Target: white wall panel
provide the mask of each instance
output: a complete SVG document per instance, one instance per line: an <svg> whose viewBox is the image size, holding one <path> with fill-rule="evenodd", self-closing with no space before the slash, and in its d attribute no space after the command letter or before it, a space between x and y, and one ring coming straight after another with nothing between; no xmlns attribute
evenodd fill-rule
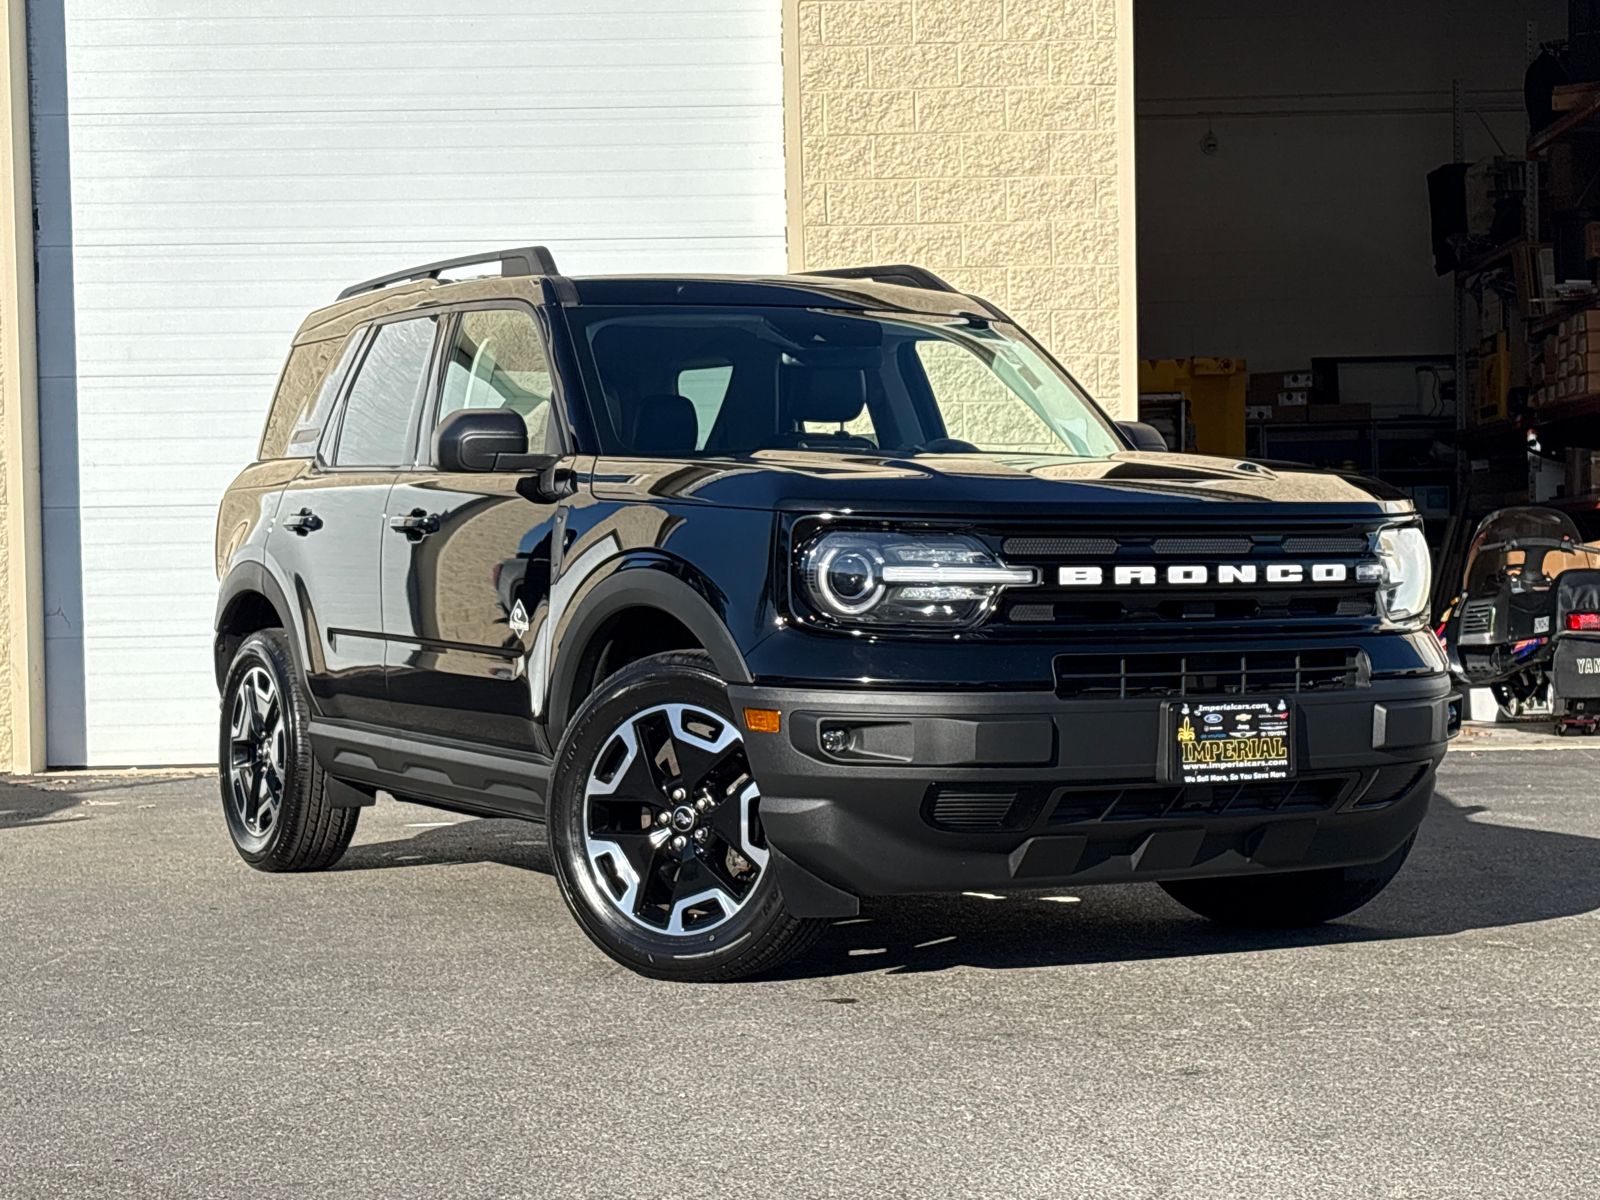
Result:
<svg viewBox="0 0 1600 1200"><path fill-rule="evenodd" d="M785 267L779 0L546 0L534 3L344 0L333 15L322 0L31 0L40 222L40 298L50 757L53 763L102 765L204 762L214 757L216 699L210 664L211 538L217 496L251 454L293 327L347 283L405 265L497 246L547 243L567 272L781 270Z"/></svg>

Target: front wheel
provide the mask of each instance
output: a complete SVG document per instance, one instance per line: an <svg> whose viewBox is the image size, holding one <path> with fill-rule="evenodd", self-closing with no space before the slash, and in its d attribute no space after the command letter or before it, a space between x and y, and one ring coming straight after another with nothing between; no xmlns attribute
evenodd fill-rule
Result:
<svg viewBox="0 0 1600 1200"><path fill-rule="evenodd" d="M1390 883L1406 860L1414 840L1414 834L1387 860L1368 866L1317 870L1266 875L1168 881L1159 885L1172 897L1193 912L1223 924L1246 927L1283 929L1311 926L1344 916L1371 901Z"/></svg>
<svg viewBox="0 0 1600 1200"><path fill-rule="evenodd" d="M771 969L809 947L826 923L792 917L785 908L761 822L760 795L722 682L705 654L677 652L645 658L605 680L576 713L558 749L549 805L549 828L555 872L562 894L585 933L610 957L647 976L688 981L728 980Z"/></svg>

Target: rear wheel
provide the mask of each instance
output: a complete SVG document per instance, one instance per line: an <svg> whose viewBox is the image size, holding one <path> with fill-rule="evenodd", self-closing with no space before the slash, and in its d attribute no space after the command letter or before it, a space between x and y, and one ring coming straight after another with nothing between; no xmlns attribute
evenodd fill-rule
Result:
<svg viewBox="0 0 1600 1200"><path fill-rule="evenodd" d="M336 862L348 846L358 821L359 808L334 807L328 793L327 778L312 754L308 732L310 708L282 630L270 629L250 635L239 647L225 682L220 732L219 769L223 807L229 834L240 856L253 867L268 872L321 870Z"/></svg>
<svg viewBox="0 0 1600 1200"><path fill-rule="evenodd" d="M1414 835L1382 863L1366 866L1264 875L1162 882L1163 890L1193 912L1223 924L1259 928L1293 928L1315 925L1349 914L1375 898L1391 882L1404 863L1414 841Z"/></svg>
<svg viewBox="0 0 1600 1200"><path fill-rule="evenodd" d="M558 751L548 816L552 854L562 894L585 932L612 958L647 976L692 981L738 978L775 967L811 945L826 923L789 916L774 875L760 816L760 795L722 682L704 653L673 652L643 659L606 680L576 713Z"/></svg>

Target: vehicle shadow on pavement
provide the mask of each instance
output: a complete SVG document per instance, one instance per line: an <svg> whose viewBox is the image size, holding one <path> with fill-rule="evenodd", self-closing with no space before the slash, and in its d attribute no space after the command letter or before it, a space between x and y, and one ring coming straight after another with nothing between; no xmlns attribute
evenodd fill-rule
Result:
<svg viewBox="0 0 1600 1200"><path fill-rule="evenodd" d="M1073 965L1246 952L1436 936L1543 921L1600 910L1600 838L1472 821L1484 808L1455 803L1443 790L1436 795L1413 852L1398 877L1374 902L1341 920L1307 930L1267 931L1227 928L1191 914L1157 887L1146 885L1056 889L989 900L976 896L886 898L863 902L862 922L837 925L809 952L780 971L784 978L837 976L868 971L915 972L965 966L998 969Z"/></svg>
<svg viewBox="0 0 1600 1200"><path fill-rule="evenodd" d="M543 826L512 819L463 819L404 838L387 841L352 845L332 870L337 871L369 870L432 865L456 865L490 863L547 874L553 873Z"/></svg>
<svg viewBox="0 0 1600 1200"><path fill-rule="evenodd" d="M776 978L832 977L870 971L913 972L972 966L990 969L1028 968L1220 954L1433 936L1542 921L1600 910L1600 838L1472 820L1485 809L1455 802L1443 791L1437 794L1412 854L1399 876L1378 899L1345 919L1307 930L1265 931L1229 929L1192 915L1155 886L1143 884L1057 889L996 897L939 895L867 899L855 921L835 923L811 951L774 974ZM410 837L351 847L335 871L446 864L491 863L548 874L552 868L542 828L511 820L464 820Z"/></svg>

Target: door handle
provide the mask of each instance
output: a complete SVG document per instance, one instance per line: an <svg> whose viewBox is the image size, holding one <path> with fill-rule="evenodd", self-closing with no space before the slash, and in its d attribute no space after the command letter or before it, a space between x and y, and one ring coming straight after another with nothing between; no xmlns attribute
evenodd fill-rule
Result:
<svg viewBox="0 0 1600 1200"><path fill-rule="evenodd" d="M282 519L281 523L282 527L293 532L302 537L322 527L324 522L309 508L303 508L298 512L290 515Z"/></svg>
<svg viewBox="0 0 1600 1200"><path fill-rule="evenodd" d="M416 508L409 515L392 517L390 521L390 528L405 534L408 540L415 542L421 540L430 534L438 532L441 520L437 514L429 514L421 508Z"/></svg>

